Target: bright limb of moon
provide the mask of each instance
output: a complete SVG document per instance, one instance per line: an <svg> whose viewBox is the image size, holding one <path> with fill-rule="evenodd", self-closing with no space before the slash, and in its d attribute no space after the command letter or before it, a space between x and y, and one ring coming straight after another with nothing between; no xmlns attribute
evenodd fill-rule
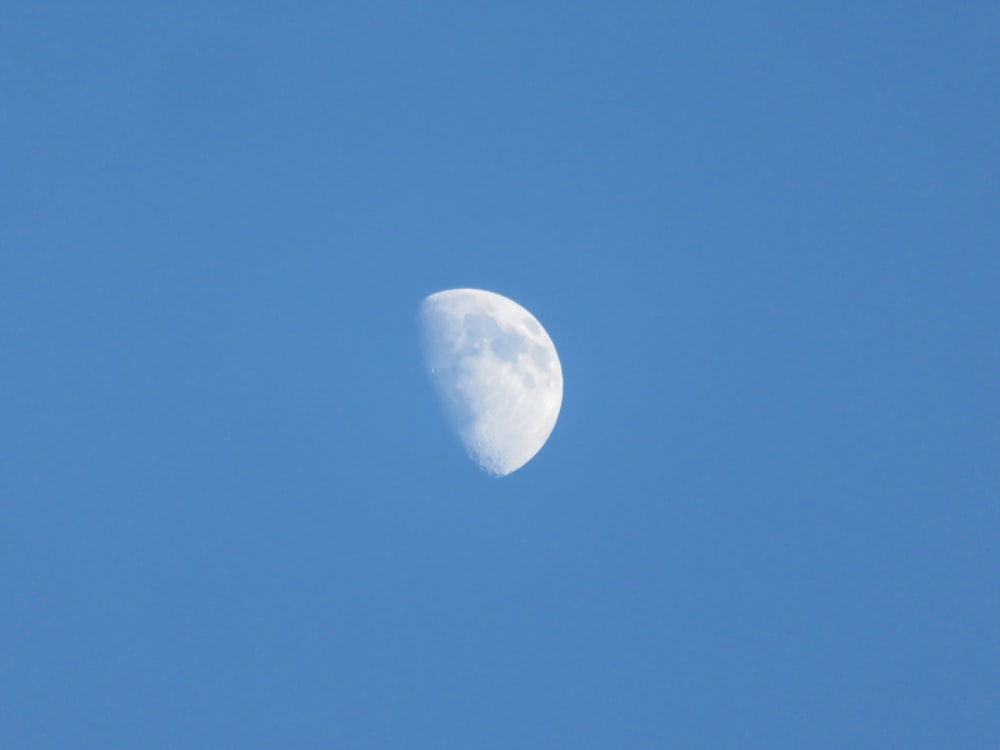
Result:
<svg viewBox="0 0 1000 750"><path fill-rule="evenodd" d="M556 424L563 396L562 370L554 344L537 319L523 307L502 295L477 289L453 289L432 294L423 300L419 316L426 367L451 423L471 457L488 473L504 476L526 464L545 444Z"/></svg>

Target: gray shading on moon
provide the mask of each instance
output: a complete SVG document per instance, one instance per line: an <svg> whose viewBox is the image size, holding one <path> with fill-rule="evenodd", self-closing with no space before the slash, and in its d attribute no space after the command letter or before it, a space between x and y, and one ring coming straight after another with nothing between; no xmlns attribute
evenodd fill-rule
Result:
<svg viewBox="0 0 1000 750"><path fill-rule="evenodd" d="M531 312L502 295L475 289L453 289L430 295L421 304L419 320L426 368L449 420L469 454L487 472L498 477L509 474L527 463L546 443L556 423L562 403L563 381L561 366L552 340Z"/></svg>

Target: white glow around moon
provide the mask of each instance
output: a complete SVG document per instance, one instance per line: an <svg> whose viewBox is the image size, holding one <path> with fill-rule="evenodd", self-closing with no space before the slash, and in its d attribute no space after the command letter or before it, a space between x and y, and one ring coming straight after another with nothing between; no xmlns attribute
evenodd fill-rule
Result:
<svg viewBox="0 0 1000 750"><path fill-rule="evenodd" d="M551 338L531 313L505 296L477 289L452 289L428 296L421 305L420 320L427 369L451 422L467 450L483 469L494 475L505 476L527 463L545 444L557 421L564 391L561 366Z"/></svg>

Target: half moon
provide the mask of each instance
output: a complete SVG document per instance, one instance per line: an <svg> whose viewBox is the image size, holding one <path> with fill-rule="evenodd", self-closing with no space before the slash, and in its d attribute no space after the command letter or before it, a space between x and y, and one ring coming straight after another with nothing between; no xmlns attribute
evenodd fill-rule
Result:
<svg viewBox="0 0 1000 750"><path fill-rule="evenodd" d="M488 473L498 476L507 475L524 465L541 449L554 429L562 404L563 380L560 362L553 341L535 317L521 305L499 294L477 289L453 289L432 294L423 300L419 317L426 368L448 418L471 457Z"/></svg>

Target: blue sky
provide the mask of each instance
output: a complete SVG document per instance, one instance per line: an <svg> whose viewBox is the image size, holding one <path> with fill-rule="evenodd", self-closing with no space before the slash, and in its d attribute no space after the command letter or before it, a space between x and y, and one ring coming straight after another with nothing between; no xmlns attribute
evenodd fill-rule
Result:
<svg viewBox="0 0 1000 750"><path fill-rule="evenodd" d="M172 3L5 3L0 16L0 742L10 748L385 747L498 748L996 748L1000 739L1000 398L999 46L996 3L499 3ZM562 415L546 447L521 470L500 480L477 471L448 431L421 372L414 317L425 294L463 285L501 292L532 310L558 346L566 382Z"/></svg>

